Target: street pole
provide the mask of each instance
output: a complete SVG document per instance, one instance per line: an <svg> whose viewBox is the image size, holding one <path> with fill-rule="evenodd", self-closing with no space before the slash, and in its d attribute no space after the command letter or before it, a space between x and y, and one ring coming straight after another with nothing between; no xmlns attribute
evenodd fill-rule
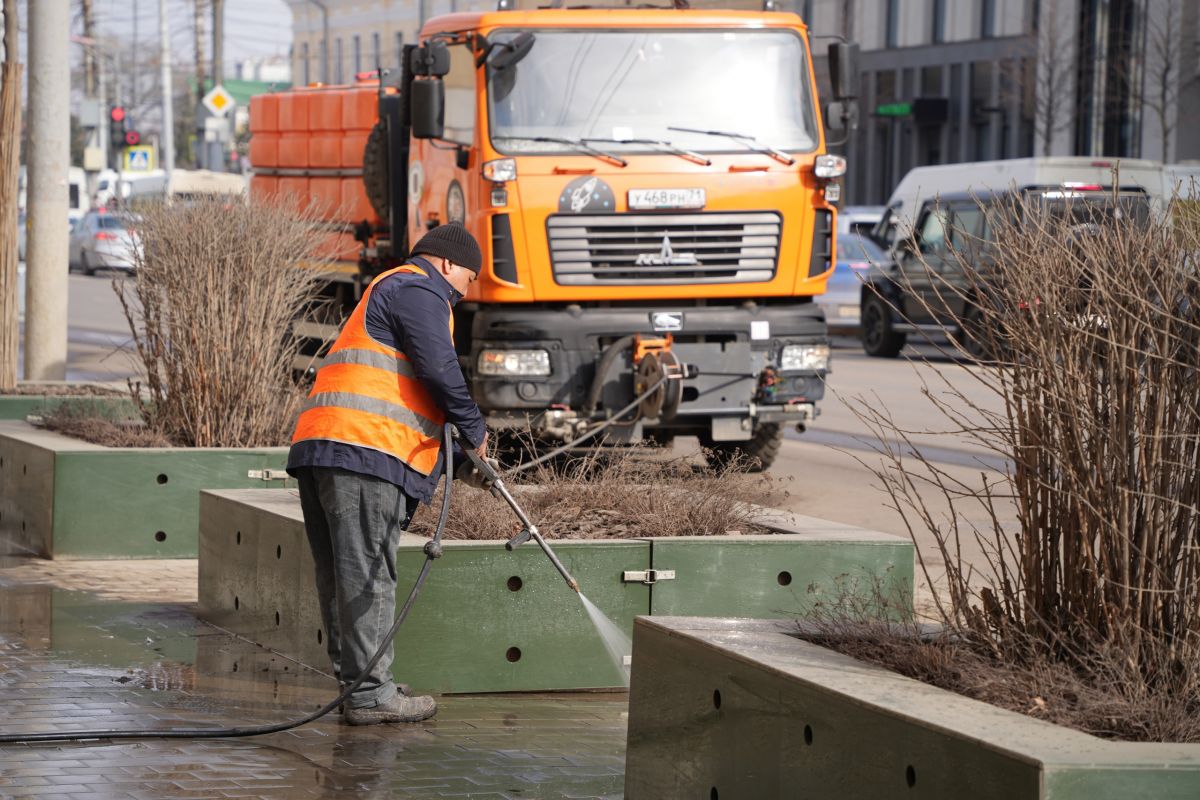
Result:
<svg viewBox="0 0 1200 800"><path fill-rule="evenodd" d="M167 0L159 0L160 55L161 65L162 100L162 132L160 142L160 162L168 180L174 168L174 133L172 72L170 58L170 43L167 10Z"/></svg>
<svg viewBox="0 0 1200 800"><path fill-rule="evenodd" d="M330 53L330 44L329 13L328 8L323 0L308 0L311 4L316 6L322 12L322 59L321 82L328 85L330 81L330 71L329 67Z"/></svg>
<svg viewBox="0 0 1200 800"><path fill-rule="evenodd" d="M203 169L206 164L206 143L204 137L202 100L206 92L205 84L204 9L203 0L193 0L194 27L195 75L195 88L193 132L195 137L194 158L194 167Z"/></svg>
<svg viewBox="0 0 1200 800"><path fill-rule="evenodd" d="M213 61L212 70L214 86L222 85L224 76L223 61L224 26L223 22L224 10L224 0L212 0L213 10Z"/></svg>
<svg viewBox="0 0 1200 800"><path fill-rule="evenodd" d="M19 0L3 0L4 22L3 35L4 61L0 71L0 228L5 234L0 240L0 391L10 391L16 387L18 352L20 347L18 313L18 273L19 259L16 230L20 223L18 211L18 186L21 116L22 65L19 59L17 13Z"/></svg>
<svg viewBox="0 0 1200 800"><path fill-rule="evenodd" d="M24 372L27 380L63 380L66 375L68 304L68 194L70 126L69 108L70 86L70 63L68 45L70 30L70 0L40 0L28 4L28 108L29 116L27 202L28 221L26 307Z"/></svg>

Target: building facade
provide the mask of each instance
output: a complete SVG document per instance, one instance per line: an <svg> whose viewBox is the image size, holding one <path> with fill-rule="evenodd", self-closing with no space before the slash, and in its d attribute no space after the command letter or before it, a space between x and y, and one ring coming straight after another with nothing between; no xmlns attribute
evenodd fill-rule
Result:
<svg viewBox="0 0 1200 800"><path fill-rule="evenodd" d="M860 43L859 127L843 148L851 163L847 178L847 201L866 204L882 203L907 170L924 165L1048 155L1090 155L1100 157L1135 157L1172 161L1200 158L1200 136L1193 135L1200 105L1200 7L1195 0L800 0L801 14L808 13L813 35L840 35Z"/></svg>

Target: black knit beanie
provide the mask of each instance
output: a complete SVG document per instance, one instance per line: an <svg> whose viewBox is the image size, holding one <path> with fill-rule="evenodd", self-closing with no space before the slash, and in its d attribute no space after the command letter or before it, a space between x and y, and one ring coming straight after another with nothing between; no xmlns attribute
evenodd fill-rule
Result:
<svg viewBox="0 0 1200 800"><path fill-rule="evenodd" d="M473 236L461 223L453 222L434 228L424 235L412 249L412 256L424 254L444 258L478 274L482 265L482 255L478 244Z"/></svg>

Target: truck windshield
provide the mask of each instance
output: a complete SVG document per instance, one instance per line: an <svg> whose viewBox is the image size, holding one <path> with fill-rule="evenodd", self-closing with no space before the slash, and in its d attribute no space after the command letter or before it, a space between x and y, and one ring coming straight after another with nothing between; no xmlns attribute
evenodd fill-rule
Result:
<svg viewBox="0 0 1200 800"><path fill-rule="evenodd" d="M804 44L799 35L789 31L584 31L538 30L532 50L516 64L500 72L489 67L488 94L491 138L499 151L509 154L571 152L580 149L546 138L603 141L605 151L660 152L664 142L689 152L760 152L762 146L703 133L707 131L736 131L772 148L793 152L810 151L816 147L817 133ZM503 31L492 35L491 42L509 42L519 31Z"/></svg>

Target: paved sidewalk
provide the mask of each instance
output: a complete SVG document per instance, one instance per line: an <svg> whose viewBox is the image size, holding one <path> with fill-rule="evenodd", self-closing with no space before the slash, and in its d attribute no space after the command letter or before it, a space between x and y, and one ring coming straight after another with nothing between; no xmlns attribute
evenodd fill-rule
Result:
<svg viewBox="0 0 1200 800"><path fill-rule="evenodd" d="M96 741L80 744L0 745L0 798L410 798L558 798L621 797L627 708L625 694L444 696L437 718L421 725L354 728L341 724L336 714L294 731L247 739ZM50 730L117 729L242 725L285 720L315 709L332 697L335 687L329 677L197 621L191 611L195 594L194 562L36 562L0 557L0 733ZM138 597L138 602L114 599L124 594ZM66 586L87 586L90 591L72 591Z"/></svg>

